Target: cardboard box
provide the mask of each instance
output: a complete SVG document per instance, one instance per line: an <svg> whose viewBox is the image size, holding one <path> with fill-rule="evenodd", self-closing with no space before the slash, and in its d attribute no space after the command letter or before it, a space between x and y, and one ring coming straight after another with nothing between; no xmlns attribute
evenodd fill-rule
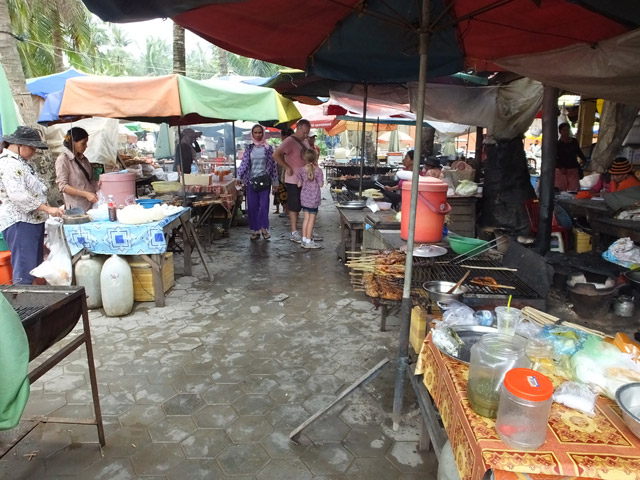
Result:
<svg viewBox="0 0 640 480"><path fill-rule="evenodd" d="M415 352L420 353L426 336L427 326L427 310L419 306L415 306L412 310L411 315L410 338L410 342Z"/></svg>
<svg viewBox="0 0 640 480"><path fill-rule="evenodd" d="M134 300L140 302L155 301L155 295L153 285L152 267L139 256L132 256L127 258L129 264L132 272L134 293ZM174 268L173 253L167 252L165 255L165 260L162 269L162 275L163 291L166 293L175 284L174 273Z"/></svg>
<svg viewBox="0 0 640 480"><path fill-rule="evenodd" d="M211 175L207 174L184 174L185 185L203 185L207 186L211 184Z"/></svg>

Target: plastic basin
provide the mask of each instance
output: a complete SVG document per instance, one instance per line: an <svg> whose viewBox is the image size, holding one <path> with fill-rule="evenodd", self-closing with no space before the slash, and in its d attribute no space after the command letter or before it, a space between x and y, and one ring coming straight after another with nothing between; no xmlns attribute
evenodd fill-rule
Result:
<svg viewBox="0 0 640 480"><path fill-rule="evenodd" d="M149 209L153 207L154 205L163 203L161 199L138 199L137 198L136 203L143 206L144 208Z"/></svg>
<svg viewBox="0 0 640 480"><path fill-rule="evenodd" d="M481 250L477 247L481 247L487 245L488 242L483 240L474 238L457 236L449 236L449 242L452 249L455 253L460 254L464 254L476 249Z"/></svg>

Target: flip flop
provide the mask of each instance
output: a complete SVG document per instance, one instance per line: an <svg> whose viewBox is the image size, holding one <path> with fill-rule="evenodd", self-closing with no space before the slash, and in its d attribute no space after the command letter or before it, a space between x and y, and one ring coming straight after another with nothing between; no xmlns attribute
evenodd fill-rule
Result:
<svg viewBox="0 0 640 480"><path fill-rule="evenodd" d="M260 236L260 234L259 232L255 232L251 234L250 239L253 241L257 240Z"/></svg>
<svg viewBox="0 0 640 480"><path fill-rule="evenodd" d="M285 213L283 212L279 214L279 217L282 218L286 218L288 215Z"/></svg>
<svg viewBox="0 0 640 480"><path fill-rule="evenodd" d="M271 237L272 236L268 233L270 232L262 232L262 235L264 239L270 239Z"/></svg>

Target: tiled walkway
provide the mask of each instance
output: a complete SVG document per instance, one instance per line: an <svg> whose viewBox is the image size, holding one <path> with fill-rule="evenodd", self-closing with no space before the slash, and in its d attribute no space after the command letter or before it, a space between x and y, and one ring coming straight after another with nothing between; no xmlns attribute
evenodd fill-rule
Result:
<svg viewBox="0 0 640 480"><path fill-rule="evenodd" d="M338 216L331 200L326 200L320 211L319 230L325 237L323 250L306 251L288 240L288 221L271 214L272 239L250 242L246 226L232 229L230 238L215 241L208 255L216 281L207 283L202 266L195 266L195 277L179 277L163 309L150 303L137 304L129 317L107 318L98 311L91 312L99 388L107 438L106 447L99 449L95 427L53 424L41 425L0 461L0 479L90 479L121 480L137 478L302 480L307 479L436 479L437 463L434 454L417 452L420 416L409 385L401 430L393 431L390 420L395 369L392 361L374 381L359 389L302 433L298 446L288 440L290 432L383 358L394 360L397 350L397 323L387 332L379 332L379 314L363 294L352 291L346 269L336 258L334 250L339 239ZM75 354L34 384L25 415L41 415L91 417L92 411L84 351Z"/></svg>

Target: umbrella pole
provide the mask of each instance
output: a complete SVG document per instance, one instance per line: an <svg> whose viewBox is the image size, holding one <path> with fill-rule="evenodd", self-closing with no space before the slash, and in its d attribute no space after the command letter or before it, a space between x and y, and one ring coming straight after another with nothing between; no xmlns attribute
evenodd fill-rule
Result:
<svg viewBox="0 0 640 480"><path fill-rule="evenodd" d="M364 168L365 152L366 130L366 121L368 93L368 87L366 82L364 82L363 114L363 128L361 140L361 147L360 170L359 193L359 198L362 199L363 181Z"/></svg>
<svg viewBox="0 0 640 480"><path fill-rule="evenodd" d="M378 158L378 144L379 126L380 124L379 117L377 117L376 132L375 150L374 167L374 174L377 174Z"/></svg>
<svg viewBox="0 0 640 480"><path fill-rule="evenodd" d="M419 35L420 53L418 88L418 104L416 114L416 132L410 207L403 294L401 309L401 319L399 336L392 421L394 430L398 430L402 412L406 377L408 365L408 349L412 303L410 295L412 275L412 265L416 214L418 195L418 184L422 143L422 128L424 116L425 93L427 78L427 72L428 48L430 36L430 0L422 0L421 26Z"/></svg>
<svg viewBox="0 0 640 480"><path fill-rule="evenodd" d="M178 141L177 154L179 155L181 170L181 174L180 174L182 186L183 194L183 207L187 206L186 192L185 179L185 175L183 159L182 155L181 142L181 132L180 125L178 125Z"/></svg>
<svg viewBox="0 0 640 480"><path fill-rule="evenodd" d="M235 125L235 121L233 121L232 124L232 132L234 151L234 178L237 178L237 146L236 142Z"/></svg>

